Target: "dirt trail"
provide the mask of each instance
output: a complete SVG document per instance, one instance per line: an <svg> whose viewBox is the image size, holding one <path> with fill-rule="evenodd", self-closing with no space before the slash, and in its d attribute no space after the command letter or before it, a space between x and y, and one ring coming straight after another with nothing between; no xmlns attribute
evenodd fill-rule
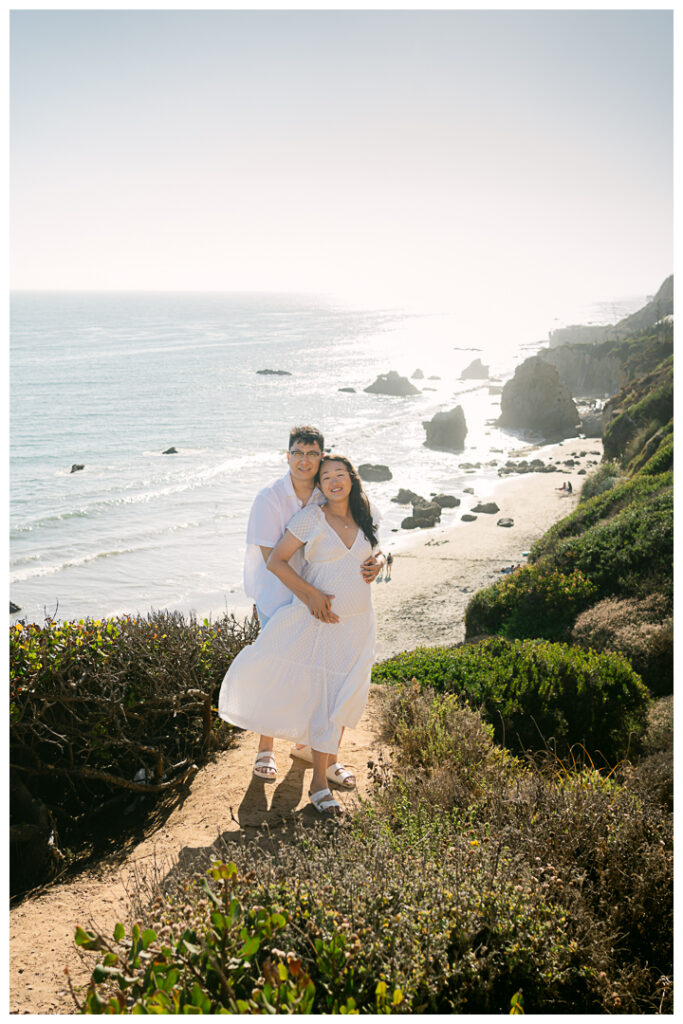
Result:
<svg viewBox="0 0 683 1024"><path fill-rule="evenodd" d="M317 816L307 797L311 774L311 766L289 757L290 744L276 739L275 752L279 770L277 783L262 783L251 774L255 747L254 734L240 733L235 747L221 754L194 777L186 797L172 811L165 823L124 857L108 857L72 881L57 885L10 910L10 1013L29 1014L70 1014L76 1011L67 987L64 970L67 966L74 987L87 983L94 961L92 955L85 957L72 943L77 924L110 935L117 920L130 926L130 895L141 878L167 876L178 862L184 863L213 846L219 835L244 833L253 835L264 823L272 827L296 815L313 822ZM342 749L344 763L356 772L360 796L369 795L367 761L377 756L381 748L377 711L382 687L372 686L365 713L357 728L345 734ZM335 790L335 795L344 806L351 807L357 798L356 794Z"/></svg>

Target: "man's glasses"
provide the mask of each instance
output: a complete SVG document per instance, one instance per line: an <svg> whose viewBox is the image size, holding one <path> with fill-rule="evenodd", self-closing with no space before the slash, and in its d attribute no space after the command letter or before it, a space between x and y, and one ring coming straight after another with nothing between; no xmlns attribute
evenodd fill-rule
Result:
<svg viewBox="0 0 683 1024"><path fill-rule="evenodd" d="M306 452L296 449L290 450L290 455L294 460L299 461L305 458L320 459L323 453L320 451L312 451Z"/></svg>

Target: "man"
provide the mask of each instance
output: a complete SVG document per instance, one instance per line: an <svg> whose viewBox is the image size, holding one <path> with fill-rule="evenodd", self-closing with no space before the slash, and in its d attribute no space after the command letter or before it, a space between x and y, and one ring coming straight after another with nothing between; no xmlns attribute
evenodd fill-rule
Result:
<svg viewBox="0 0 683 1024"><path fill-rule="evenodd" d="M290 429L287 457L288 470L283 477L261 490L254 500L247 527L247 546L244 568L244 590L255 603L260 624L262 629L279 608L293 601L294 595L266 566L269 555L285 532L287 524L294 514L307 504L323 504L324 498L314 482L324 450L324 437L316 427L300 426ZM273 736L261 736L253 771L257 777L273 782L278 774L273 752ZM355 778L330 755L331 759L327 777L349 789L355 785ZM321 621L332 625L339 620L331 606L331 597L325 597L321 604L310 611ZM381 567L376 558L369 558L360 569L368 584L374 580ZM303 566L303 547L295 553L290 563L299 574ZM307 761L311 756L309 748L297 746L292 752Z"/></svg>

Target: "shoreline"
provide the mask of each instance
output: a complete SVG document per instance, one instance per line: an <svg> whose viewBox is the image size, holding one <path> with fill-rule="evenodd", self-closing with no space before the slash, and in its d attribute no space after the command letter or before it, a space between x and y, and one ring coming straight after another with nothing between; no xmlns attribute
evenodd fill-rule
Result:
<svg viewBox="0 0 683 1024"><path fill-rule="evenodd" d="M517 458L541 457L544 462L575 458L576 465L564 468L564 472L515 474L498 480L493 486L472 495L455 510L457 521L419 532L415 537L400 536L400 545L384 544L394 555L391 583L374 583L373 598L377 623L376 662L419 646L453 645L465 639L464 615L467 604L475 592L501 578L500 570L509 565L526 564L524 553L556 522L570 513L577 506L584 477L578 470L585 469L587 475L596 470L602 456L602 439L573 437L551 445L530 445L516 453ZM494 514L478 514L476 521L463 523L459 518L480 500L495 501L501 510ZM563 496L557 489L566 479L572 483L573 494ZM497 519L511 517L515 524L508 528L497 526Z"/></svg>

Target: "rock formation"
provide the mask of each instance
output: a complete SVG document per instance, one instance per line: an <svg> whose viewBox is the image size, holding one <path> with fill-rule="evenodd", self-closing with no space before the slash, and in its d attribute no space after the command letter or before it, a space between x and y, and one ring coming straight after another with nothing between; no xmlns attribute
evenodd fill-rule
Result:
<svg viewBox="0 0 683 1024"><path fill-rule="evenodd" d="M488 379L489 373L489 367L482 364L481 359L476 357L462 372L461 375L461 379Z"/></svg>
<svg viewBox="0 0 683 1024"><path fill-rule="evenodd" d="M454 496L445 494L436 494L431 501L443 508L452 508L460 505L460 499Z"/></svg>
<svg viewBox="0 0 683 1024"><path fill-rule="evenodd" d="M365 388L364 391L369 393L390 395L395 396L407 396L421 393L406 377L400 376L395 370L388 373L379 375L374 383Z"/></svg>
<svg viewBox="0 0 683 1024"><path fill-rule="evenodd" d="M343 387L338 389L338 391L342 392L351 393L356 393L356 392L355 388L351 387Z"/></svg>
<svg viewBox="0 0 683 1024"><path fill-rule="evenodd" d="M464 413L461 406L457 406L453 409L448 411L436 413L431 421L422 421L426 434L425 446L433 449L454 451L463 449L467 430Z"/></svg>
<svg viewBox="0 0 683 1024"><path fill-rule="evenodd" d="M21 606L16 605L15 603L10 600L9 604L9 608L10 614L15 614L20 611L21 611Z"/></svg>
<svg viewBox="0 0 683 1024"><path fill-rule="evenodd" d="M85 466L84 464L72 464L71 468L70 473L74 473L82 470L86 467Z"/></svg>
<svg viewBox="0 0 683 1024"><path fill-rule="evenodd" d="M419 368L416 368L416 369L412 375L411 374L412 379L424 379L424 375L423 371Z"/></svg>
<svg viewBox="0 0 683 1024"><path fill-rule="evenodd" d="M288 376L292 375L290 372L282 370L264 369L256 370L257 374L266 375L277 375L282 376L286 375Z"/></svg>
<svg viewBox="0 0 683 1024"><path fill-rule="evenodd" d="M481 503L481 502L471 509L472 512L477 513L495 514L500 511L499 506L494 502Z"/></svg>
<svg viewBox="0 0 683 1024"><path fill-rule="evenodd" d="M358 468L358 474L363 481L380 482L387 481L392 479L392 474L389 468L383 465L361 464Z"/></svg>
<svg viewBox="0 0 683 1024"><path fill-rule="evenodd" d="M178 452L176 448L172 446L172 447L169 448L162 452L162 454L166 455L173 454L177 454Z"/></svg>
<svg viewBox="0 0 683 1024"><path fill-rule="evenodd" d="M409 489L400 488L397 495L390 499L393 502L400 504L412 504L425 502L426 500L416 493Z"/></svg>
<svg viewBox="0 0 683 1024"><path fill-rule="evenodd" d="M516 429L529 429L549 439L568 437L576 433L580 418L569 391L562 383L556 368L536 355L524 361L516 370L513 378L505 384L501 398L501 415L498 421L498 426Z"/></svg>
<svg viewBox="0 0 683 1024"><path fill-rule="evenodd" d="M503 517L496 521L499 527L504 527L509 528L514 526L514 520L509 517Z"/></svg>

